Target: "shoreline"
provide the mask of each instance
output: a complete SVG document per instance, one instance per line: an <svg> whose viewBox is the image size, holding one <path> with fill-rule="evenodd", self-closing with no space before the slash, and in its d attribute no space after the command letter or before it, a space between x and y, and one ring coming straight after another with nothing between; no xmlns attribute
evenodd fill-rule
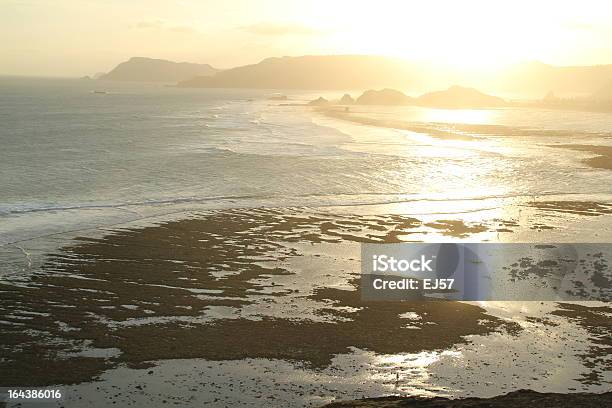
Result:
<svg viewBox="0 0 612 408"><path fill-rule="evenodd" d="M551 147L568 149L578 151L587 152L595 156L583 160L584 163L593 168L599 169L612 170L612 146L585 145L583 144L567 144L563 145L550 145Z"/></svg>

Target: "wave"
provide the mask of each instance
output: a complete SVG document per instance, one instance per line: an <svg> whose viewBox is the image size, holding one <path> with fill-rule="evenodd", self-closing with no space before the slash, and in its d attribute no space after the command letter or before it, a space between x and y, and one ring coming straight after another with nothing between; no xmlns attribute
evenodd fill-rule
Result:
<svg viewBox="0 0 612 408"><path fill-rule="evenodd" d="M0 208L0 215L19 214L53 211L62 211L86 209L124 208L123 207L154 205L192 203L220 200L245 199L252 198L262 198L262 196L239 195L233 196L216 196L197 198L191 197L160 199L154 199L138 201L134 201L119 203L91 203L60 205L49 205L31 206L25 205L14 208Z"/></svg>
<svg viewBox="0 0 612 408"><path fill-rule="evenodd" d="M202 197L190 197L159 199L153 199L115 203L90 203L59 205L25 205L14 207L0 208L0 216L45 212L97 209L117 209L135 207L181 204L195 204L218 201L253 200L283 200L282 206L300 206L299 204L293 205L287 205L288 201L299 203L304 199L330 199L326 203L315 205L308 205L308 207L343 206L378 205L417 202L428 202L481 201L499 199L507 199L524 198L535 199L543 197L566 196L585 196L585 193L550 192L534 194L530 193L515 193L469 196L462 197L444 196L426 196L405 192L400 193L378 192L356 192L354 193L335 193L317 194L313 193L294 195L268 194L262 195L226 195ZM343 201L342 199L348 197L382 197L388 197L383 200ZM271 201L268 206L276 206Z"/></svg>
<svg viewBox="0 0 612 408"><path fill-rule="evenodd" d="M19 248L16 244L37 239L61 236L65 239L85 231L106 230L110 228L120 228L128 224L137 223L154 224L164 219L189 217L203 211L211 211L232 209L283 208L305 208L316 209L351 208L356 209L367 206L405 204L423 202L443 202L456 203L474 201L477 205L469 206L461 205L455 206L451 205L442 210L407 213L412 215L457 214L473 213L500 208L506 204L495 200L528 199L546 197L564 201L571 196L583 196L578 200L587 201L594 201L594 196L577 193L548 193L535 195L526 193L512 194L486 195L469 197L429 197L367 192L347 194L308 194L288 196L278 195L237 195L202 197L191 197L120 203L94 203L67 205L45 205L36 207L32 206L0 210L0 218L28 216L34 213L43 213L42 218L33 219L27 223L27 229L6 227L0 239L0 247L15 246ZM105 214L103 218L94 217L86 213L67 213L71 210L114 209L123 211L123 215L115 214ZM600 201L612 202L612 194L601 195ZM16 224L23 225L23 220L15 219ZM206 203L212 203L211 206L199 207Z"/></svg>

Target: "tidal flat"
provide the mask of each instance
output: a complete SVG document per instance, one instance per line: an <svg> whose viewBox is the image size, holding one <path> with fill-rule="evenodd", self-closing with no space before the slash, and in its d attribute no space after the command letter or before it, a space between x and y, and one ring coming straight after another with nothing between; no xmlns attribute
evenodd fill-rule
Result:
<svg viewBox="0 0 612 408"><path fill-rule="evenodd" d="M432 240L484 240L515 236L520 230L544 235L563 230L560 220L567 222L568 211L580 221L609 216L609 203L524 202L505 218L480 214L474 222L472 213L421 216L399 208L359 207L325 208L252 208L205 211L139 228L120 228L99 237L78 236L48 257L40 269L26 278L6 278L0 283L1 375L13 386L63 386L67 392L63 406L77 406L84 401L98 407L112 402L142 407L166 394L168 404L207 403L217 406L241 404L245 406L317 406L332 401L384 395L492 396L524 387L541 391L605 391L610 385L610 306L599 303L574 304L549 302L363 302L359 295L360 244Z"/></svg>

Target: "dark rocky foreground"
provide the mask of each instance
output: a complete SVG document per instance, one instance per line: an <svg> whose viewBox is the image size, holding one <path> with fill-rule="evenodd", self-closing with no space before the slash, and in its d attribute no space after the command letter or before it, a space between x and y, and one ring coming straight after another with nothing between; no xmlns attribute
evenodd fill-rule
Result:
<svg viewBox="0 0 612 408"><path fill-rule="evenodd" d="M612 406L612 392L600 394L588 393L574 393L570 394L550 393L540 393L529 390L519 390L507 394L489 398L477 398L451 399L439 397L432 398L412 397L391 397L373 398L342 402L335 402L324 406L323 408L391 408L409 407L414 408L500 408L520 408L524 407L555 408L571 407L578 408Z"/></svg>

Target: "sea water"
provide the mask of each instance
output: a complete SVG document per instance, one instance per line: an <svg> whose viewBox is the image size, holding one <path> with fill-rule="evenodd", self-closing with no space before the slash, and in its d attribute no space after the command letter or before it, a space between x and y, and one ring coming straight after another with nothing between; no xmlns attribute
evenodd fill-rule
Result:
<svg viewBox="0 0 612 408"><path fill-rule="evenodd" d="M0 82L0 245L14 245L32 238L111 225L155 215L205 207L356 205L413 201L480 200L492 197L571 196L579 200L607 198L612 192L612 171L589 168L583 161L593 154L551 147L555 144L579 144L612 145L612 114L514 108L490 110L448 110L411 107L353 107L351 113L419 123L426 131L418 132L360 125L328 117L301 104L322 94L331 99L342 94L286 92L290 99L284 103L268 99L274 90L214 89L185 89L162 85L70 79L48 79L1 77ZM479 125L459 132L477 137L473 140L440 139L427 135L427 128L453 130L455 125Z"/></svg>

